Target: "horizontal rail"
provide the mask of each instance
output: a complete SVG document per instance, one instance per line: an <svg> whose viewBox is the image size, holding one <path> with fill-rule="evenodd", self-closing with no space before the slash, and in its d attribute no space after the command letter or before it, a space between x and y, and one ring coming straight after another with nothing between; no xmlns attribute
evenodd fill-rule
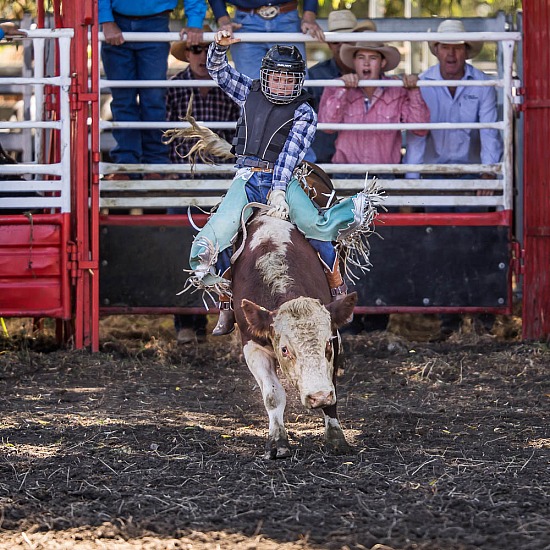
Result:
<svg viewBox="0 0 550 550"><path fill-rule="evenodd" d="M222 194L208 197L203 196L183 197L100 197L100 208L172 208L193 206L205 208L211 207L220 202ZM413 206L454 206L490 207L503 208L503 198L497 195L491 196L471 196L453 195L431 196L427 197L404 195L392 195L386 197L382 204L386 207Z"/></svg>
<svg viewBox="0 0 550 550"><path fill-rule="evenodd" d="M27 36L23 38L19 37L9 37L13 40L25 40L37 38L55 39L58 38L70 38L74 37L74 30L70 28L48 29L43 28L39 29L35 29L29 30L25 29Z"/></svg>
<svg viewBox="0 0 550 550"><path fill-rule="evenodd" d="M182 80L178 79L160 80L141 80L141 81L100 79L100 86L103 88L107 87L126 88L155 88L159 87L170 88L187 88L194 87L213 88L218 86L216 82L212 80ZM492 80L418 80L417 87L504 87L504 79L494 79ZM404 87L404 82L399 79L386 79L382 80L362 80L358 81L358 87L370 86L383 87ZM334 79L320 80L304 80L304 87L344 87L345 83L340 79Z"/></svg>
<svg viewBox="0 0 550 550"><path fill-rule="evenodd" d="M490 123L477 123L473 122L469 123L407 123L318 123L318 130L364 130L368 131L377 130L392 130L451 129L490 129L503 130L505 126L504 121ZM172 122L168 121L158 122L103 121L99 124L101 129L164 129L183 128L190 127L190 124L185 122ZM197 122L207 126L211 129L234 129L237 123L213 122Z"/></svg>
<svg viewBox="0 0 550 550"><path fill-rule="evenodd" d="M502 173L502 163L495 164L372 164L318 164L328 174L346 173L351 174L381 173L404 174L413 172L426 173L440 173L444 174L469 173L473 174L482 173ZM189 164L128 164L100 163L100 174L121 173L148 173L153 172L160 173L191 174L234 173L236 169L233 164L212 165L200 164L193 166ZM199 186L201 180L195 180Z"/></svg>
<svg viewBox="0 0 550 550"><path fill-rule="evenodd" d="M421 32L375 32L359 33L347 32L341 33L325 32L325 42L356 42L361 39L370 41L383 42L417 42L432 41L436 38L440 41L458 41L462 40L475 41L513 41L517 42L521 40L521 32L498 32L488 31L484 32L441 33ZM320 42L310 36L302 33L271 33L267 32L257 33L243 33L235 32L234 37L246 42L262 43L267 42L294 42L299 43ZM148 33L123 33L124 39L128 42L164 42L181 40L179 33L175 32L166 33L154 32ZM205 42L210 42L214 40L215 33L207 32L202 35ZM100 42L106 40L102 31L99 35Z"/></svg>
<svg viewBox="0 0 550 550"><path fill-rule="evenodd" d="M64 204L64 198L60 196L56 197L46 197L37 196L33 197L2 197L0 203L0 214L3 209L10 209L17 208L26 211L34 209L57 208L63 208Z"/></svg>
<svg viewBox="0 0 550 550"><path fill-rule="evenodd" d="M12 86L21 85L34 85L41 84L46 85L67 86L71 84L71 79L67 77L58 76L56 77L7 77L0 78L0 85L8 85Z"/></svg>
<svg viewBox="0 0 550 550"><path fill-rule="evenodd" d="M62 166L59 162L55 164L24 164L2 165L0 169L0 173L11 175L42 174L55 175L61 176L63 173Z"/></svg>
<svg viewBox="0 0 550 550"><path fill-rule="evenodd" d="M2 197L2 193L9 192L15 193L22 192L39 192L37 191L52 192L61 191L63 187L63 183L59 180L47 180L45 181L33 180L31 181L0 181L0 200Z"/></svg>
<svg viewBox="0 0 550 550"><path fill-rule="evenodd" d="M39 129L37 128L45 129L43 128L61 129L62 125L62 121L28 121L14 122L0 121L0 129Z"/></svg>
<svg viewBox="0 0 550 550"><path fill-rule="evenodd" d="M232 179L211 179L189 180L136 180L124 181L118 180L100 181L100 188L102 192L129 192L144 193L165 191L182 192L191 192L201 194L212 191L227 191L232 183ZM440 180L406 179L398 180L377 178L379 185L385 190L404 190L413 192L432 191L467 191L474 192L480 189L502 191L503 186L502 180L492 179L444 179ZM334 178L333 183L338 190L355 192L364 188L364 179L342 179Z"/></svg>

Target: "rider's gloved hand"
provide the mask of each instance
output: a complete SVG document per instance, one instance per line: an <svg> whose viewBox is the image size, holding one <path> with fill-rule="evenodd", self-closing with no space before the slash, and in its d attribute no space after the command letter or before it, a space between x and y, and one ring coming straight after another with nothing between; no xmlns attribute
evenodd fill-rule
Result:
<svg viewBox="0 0 550 550"><path fill-rule="evenodd" d="M285 199L286 195L285 190L272 190L269 195L268 204L271 208L267 213L268 215L279 218L284 220L288 219L289 215L289 207Z"/></svg>

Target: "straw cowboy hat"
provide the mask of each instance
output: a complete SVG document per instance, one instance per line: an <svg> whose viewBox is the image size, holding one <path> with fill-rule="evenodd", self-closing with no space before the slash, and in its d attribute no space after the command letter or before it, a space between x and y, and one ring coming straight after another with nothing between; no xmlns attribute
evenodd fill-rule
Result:
<svg viewBox="0 0 550 550"><path fill-rule="evenodd" d="M356 53L361 50L366 50L378 52L381 54L386 61L386 66L384 67L384 71L390 71L398 66L401 58L400 54L397 48L377 42L357 42L353 44L343 44L341 48L340 55L343 63L349 68L354 69L354 58Z"/></svg>
<svg viewBox="0 0 550 550"><path fill-rule="evenodd" d="M353 28L352 32L359 32L370 31L374 32L378 30L377 29L375 22L369 19L365 19L363 22L359 23Z"/></svg>
<svg viewBox="0 0 550 550"><path fill-rule="evenodd" d="M462 21L458 20L445 20L440 23L437 29L437 32L456 33L466 32ZM476 42L460 40L456 40L454 41L446 41L445 44L464 44L468 47L467 52L467 60L476 57L480 52L483 46L484 42ZM436 55L435 48L437 44L442 42L437 40L429 42L429 48L432 54Z"/></svg>
<svg viewBox="0 0 550 550"><path fill-rule="evenodd" d="M187 45L187 40L184 41L179 41L173 43L170 50L170 54L180 61L189 62L188 56ZM209 25L203 25L203 32L213 32ZM199 46L207 47L209 46L209 42L201 42Z"/></svg>
<svg viewBox="0 0 550 550"><path fill-rule="evenodd" d="M330 12L328 16L328 30L332 32L352 32L354 28L357 24L357 20L355 15L349 10L343 9L345 10L338 10Z"/></svg>

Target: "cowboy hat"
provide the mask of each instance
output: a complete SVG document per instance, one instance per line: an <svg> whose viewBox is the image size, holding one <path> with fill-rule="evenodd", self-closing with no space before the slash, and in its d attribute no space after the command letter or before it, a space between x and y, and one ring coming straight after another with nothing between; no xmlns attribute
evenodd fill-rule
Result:
<svg viewBox="0 0 550 550"><path fill-rule="evenodd" d="M363 22L359 23L353 28L352 32L358 32L371 31L375 32L377 30L376 23L373 21L369 19L365 19Z"/></svg>
<svg viewBox="0 0 550 550"><path fill-rule="evenodd" d="M182 41L178 41L173 43L170 50L170 54L177 59L181 61L188 62L188 52L187 41L186 40ZM209 25L203 25L203 32L213 32ZM208 47L210 42L201 42L200 45L204 47Z"/></svg>
<svg viewBox="0 0 550 550"><path fill-rule="evenodd" d="M476 42L461 40L449 40L444 42L438 41L429 41L429 48L432 54L436 55L435 48L438 43L451 44L464 44L468 47L467 52L467 60L476 57L480 52L483 46L484 42ZM458 33L466 32L463 22L459 20L452 20L448 19L440 23L437 29L437 32Z"/></svg>
<svg viewBox="0 0 550 550"><path fill-rule="evenodd" d="M328 30L332 32L352 32L357 23L356 16L349 10L346 9L342 10L338 10L330 12L328 16Z"/></svg>
<svg viewBox="0 0 550 550"><path fill-rule="evenodd" d="M401 58L400 54L397 48L377 42L357 42L354 44L343 44L341 48L340 55L343 63L348 67L354 70L354 58L357 52L361 50L366 50L378 52L381 54L386 61L386 66L384 67L384 71L390 71L398 66Z"/></svg>

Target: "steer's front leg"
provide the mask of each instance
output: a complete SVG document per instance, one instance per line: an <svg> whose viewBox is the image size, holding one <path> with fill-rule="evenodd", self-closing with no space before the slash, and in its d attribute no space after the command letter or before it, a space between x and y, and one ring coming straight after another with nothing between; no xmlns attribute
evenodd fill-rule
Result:
<svg viewBox="0 0 550 550"><path fill-rule="evenodd" d="M353 449L346 440L337 416L337 404L322 408L323 409L325 424L325 441L328 451L333 454L340 455L353 454Z"/></svg>
<svg viewBox="0 0 550 550"><path fill-rule="evenodd" d="M243 348L243 353L249 369L254 376L261 390L265 406L269 419L269 433L264 458L274 459L279 458L286 458L290 456L290 447L284 423L284 412L286 405L286 393L276 374L276 359L271 351L252 341L248 341Z"/></svg>

